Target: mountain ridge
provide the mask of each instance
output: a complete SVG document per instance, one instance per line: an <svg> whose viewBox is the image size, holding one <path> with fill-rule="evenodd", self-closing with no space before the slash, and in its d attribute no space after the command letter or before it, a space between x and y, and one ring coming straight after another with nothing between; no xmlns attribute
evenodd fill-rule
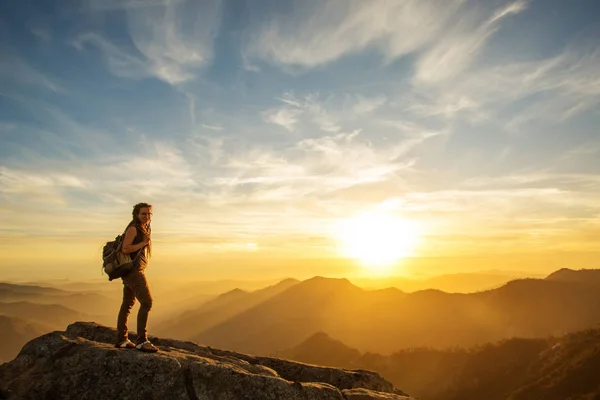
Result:
<svg viewBox="0 0 600 400"><path fill-rule="evenodd" d="M316 277L302 282L260 304L241 313L191 338L200 343L226 347L241 351L265 353L280 351L294 346L318 331L325 331L356 349L387 354L403 347L420 346L448 347L453 346L469 346L515 336L530 337L565 333L582 329L600 319L600 311L588 305L600 302L600 292L595 286L573 281L566 282L541 279L522 279L511 281L498 288L476 293L448 293L437 290L426 290L413 293L370 291L358 287L344 279ZM600 270L595 270L593 274L600 275ZM241 336L232 332L245 332Z"/></svg>

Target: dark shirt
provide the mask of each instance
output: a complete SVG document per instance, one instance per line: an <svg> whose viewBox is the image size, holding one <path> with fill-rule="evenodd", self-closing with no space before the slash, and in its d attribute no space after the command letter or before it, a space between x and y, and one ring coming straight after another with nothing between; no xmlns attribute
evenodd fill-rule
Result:
<svg viewBox="0 0 600 400"><path fill-rule="evenodd" d="M131 253L130 254L132 260L134 260L134 264L136 269L143 270L146 268L148 262L147 251L147 246L144 246L143 248ZM133 225L136 229L136 235L132 243L134 245L143 242L144 238L143 233L139 227Z"/></svg>

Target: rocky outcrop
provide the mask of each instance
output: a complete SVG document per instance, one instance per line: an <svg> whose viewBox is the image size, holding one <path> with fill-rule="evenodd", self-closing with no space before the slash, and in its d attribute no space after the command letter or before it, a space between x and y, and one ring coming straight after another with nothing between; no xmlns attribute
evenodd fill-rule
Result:
<svg viewBox="0 0 600 400"><path fill-rule="evenodd" d="M28 342L14 360L0 366L0 399L62 399L66 400L107 399L162 399L218 400L235 399L292 399L409 400L410 398L376 373L363 370L348 370L311 365L274 358L254 356L200 346L193 343L152 337L151 341L162 350L154 355L136 351L113 348L115 330L93 323L78 322L68 326L65 332L53 332Z"/></svg>

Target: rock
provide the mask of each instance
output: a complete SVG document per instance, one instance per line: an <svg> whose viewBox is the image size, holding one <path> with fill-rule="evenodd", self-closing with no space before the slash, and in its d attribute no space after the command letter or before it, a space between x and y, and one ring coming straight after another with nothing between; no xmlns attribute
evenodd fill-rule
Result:
<svg viewBox="0 0 600 400"><path fill-rule="evenodd" d="M345 399L350 400L411 400L412 398L404 395L391 393L379 392L366 389L362 388L358 388L354 389L346 389L341 391Z"/></svg>
<svg viewBox="0 0 600 400"><path fill-rule="evenodd" d="M160 352L153 354L132 350L114 348L115 330L98 324L77 322L68 326L65 332L52 332L28 342L14 360L0 366L0 399L62 399L66 400L109 399L147 400L154 399L226 400L231 399L302 399L403 400L410 399L379 375L371 371L347 370L305 364L274 358L254 356L200 346L190 342L151 337L152 342L160 348Z"/></svg>

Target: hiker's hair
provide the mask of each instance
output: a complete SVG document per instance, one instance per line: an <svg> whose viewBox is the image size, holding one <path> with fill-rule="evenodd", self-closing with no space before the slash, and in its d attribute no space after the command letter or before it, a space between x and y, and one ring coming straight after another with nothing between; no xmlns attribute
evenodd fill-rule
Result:
<svg viewBox="0 0 600 400"><path fill-rule="evenodd" d="M150 212L153 206L144 202L134 205L132 212L132 220L129 225L130 226L134 225L145 235L149 236L151 232L151 228L150 224L142 225L138 219L138 215L142 208L148 208ZM148 246L148 256L151 257L151 242Z"/></svg>

